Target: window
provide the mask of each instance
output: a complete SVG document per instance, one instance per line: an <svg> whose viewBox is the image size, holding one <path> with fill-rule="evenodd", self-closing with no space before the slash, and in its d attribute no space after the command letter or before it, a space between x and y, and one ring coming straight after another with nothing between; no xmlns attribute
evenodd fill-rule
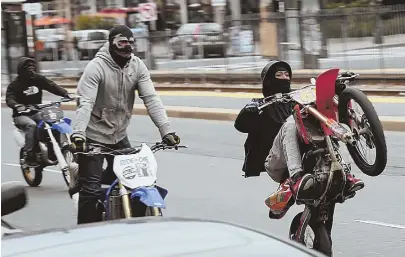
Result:
<svg viewBox="0 0 405 257"><path fill-rule="evenodd" d="M88 40L90 41L95 40L107 40L107 37L105 33L101 32L90 32L88 36Z"/></svg>

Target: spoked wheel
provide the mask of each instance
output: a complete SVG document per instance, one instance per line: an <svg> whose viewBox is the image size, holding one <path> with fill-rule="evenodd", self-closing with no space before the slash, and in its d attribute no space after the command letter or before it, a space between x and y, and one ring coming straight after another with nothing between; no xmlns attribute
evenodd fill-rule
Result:
<svg viewBox="0 0 405 257"><path fill-rule="evenodd" d="M23 176L28 185L32 187L38 187L42 181L43 176L43 172L44 166L30 167L25 165L23 159L24 161L23 149L21 149L20 152L20 165Z"/></svg>
<svg viewBox="0 0 405 257"><path fill-rule="evenodd" d="M301 216L303 212L297 214L292 221L290 226L289 237L292 240L302 244L306 247L320 252L328 256L332 256L332 243L327 231L323 223L313 224L315 223L309 222L305 227L305 231L301 232L302 236L297 240L296 235L298 228L299 228Z"/></svg>
<svg viewBox="0 0 405 257"><path fill-rule="evenodd" d="M63 150L62 153L65 160L67 164L67 169L63 169L62 172L63 177L66 184L69 187L77 181L71 181L77 178L78 168L77 159L71 151L67 150Z"/></svg>
<svg viewBox="0 0 405 257"><path fill-rule="evenodd" d="M376 112L372 104L364 93L357 89L353 88L346 88L339 97L339 118L340 122L347 124L355 134L358 141L355 146L347 145L348 150L355 163L364 174L371 176L379 176L384 170L387 163L387 149L385 137L382 125ZM373 155L369 153L373 151Z"/></svg>

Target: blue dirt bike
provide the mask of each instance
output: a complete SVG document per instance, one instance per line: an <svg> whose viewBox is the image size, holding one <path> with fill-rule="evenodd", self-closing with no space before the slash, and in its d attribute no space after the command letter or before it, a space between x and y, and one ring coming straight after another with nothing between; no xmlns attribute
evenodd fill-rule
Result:
<svg viewBox="0 0 405 257"><path fill-rule="evenodd" d="M40 113L41 119L37 125L36 138L37 144L34 150L36 154L36 166L28 166L25 162L23 155L23 147L25 143L25 135L21 128L15 124L16 127L13 132L15 140L20 148L20 164L24 179L32 187L38 187L42 181L43 174L43 169L48 166L53 166L59 164L64 180L68 187L71 183L70 178L73 172L77 171L77 166L74 155L70 149L71 142L70 135L73 131L70 125L72 120L65 117L63 112L60 108L62 102L68 102L76 99L65 97L58 101L49 103L33 105L30 106L24 111L18 113L21 114L33 115L35 113Z"/></svg>

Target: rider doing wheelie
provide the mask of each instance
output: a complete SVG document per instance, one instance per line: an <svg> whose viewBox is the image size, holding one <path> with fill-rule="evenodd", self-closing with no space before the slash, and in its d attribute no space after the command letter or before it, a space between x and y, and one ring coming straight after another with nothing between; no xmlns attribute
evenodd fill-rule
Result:
<svg viewBox="0 0 405 257"><path fill-rule="evenodd" d="M283 103L277 102L264 108L260 113L258 107L265 101L263 97L259 99L254 99L242 109L235 122L235 128L244 133L248 133L248 137L245 144L245 152L246 156L243 168L246 177L253 176L259 176L261 172L266 171L273 180L280 184L280 188L275 194L283 193L283 198L281 202L277 202L277 206L282 212L278 218L284 216L288 209L293 203L294 199L301 196L306 198L312 194L311 188L314 183L312 174L304 174L303 168L301 162L301 157L300 144L294 120L289 118L292 114L292 107L291 103ZM272 61L266 65L262 71L261 75L264 97L268 97L278 93L289 93L291 89L290 83L292 75L292 70L288 63L281 61ZM346 176L348 183L347 189L345 193L349 195L364 187L364 183L348 172ZM270 217L275 217L271 210L269 213ZM266 203L270 207L270 196Z"/></svg>

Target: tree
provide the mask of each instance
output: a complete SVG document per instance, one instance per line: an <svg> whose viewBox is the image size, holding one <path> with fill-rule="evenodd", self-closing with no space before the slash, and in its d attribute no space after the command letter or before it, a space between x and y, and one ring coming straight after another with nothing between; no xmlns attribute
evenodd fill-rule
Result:
<svg viewBox="0 0 405 257"><path fill-rule="evenodd" d="M80 15L76 17L75 28L76 30L97 29L107 29L107 30L114 26L116 23L114 19L110 19L102 17L96 16L82 15Z"/></svg>

